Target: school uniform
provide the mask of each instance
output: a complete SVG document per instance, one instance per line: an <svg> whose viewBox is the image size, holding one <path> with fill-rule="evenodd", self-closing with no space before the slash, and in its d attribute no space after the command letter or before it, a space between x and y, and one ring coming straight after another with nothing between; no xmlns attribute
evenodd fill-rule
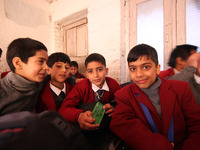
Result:
<svg viewBox="0 0 200 150"><path fill-rule="evenodd" d="M187 82L180 81L161 79L162 82L159 88L159 93L161 112L161 118L158 114L156 110L147 95L140 89L134 84L128 85L123 88L117 92L115 97L117 104L111 120L110 129L133 149L136 150L150 150L154 149L163 150L169 150L174 148L171 143L168 139L168 133L171 121L173 118L173 129L175 150L178 149L187 150L189 149L196 150L200 149L200 108L195 100ZM146 106L148 109L157 129L158 129L159 133L153 133L141 104Z"/></svg>
<svg viewBox="0 0 200 150"><path fill-rule="evenodd" d="M169 69L162 71L160 71L159 76L159 77L164 78L171 76L173 76L175 73L174 68L169 68Z"/></svg>
<svg viewBox="0 0 200 150"><path fill-rule="evenodd" d="M60 100L59 93L60 95L59 91L57 92L54 91L56 90L52 90L51 86L50 88L50 80L46 85L42 91L42 92L40 96L41 99L39 104L38 105L39 110L38 111L40 112L46 110L53 110L57 111L59 107L58 105L60 104L56 104L56 101ZM65 95L69 95L68 94L71 90L73 87L73 86L69 84L66 81L65 84Z"/></svg>
<svg viewBox="0 0 200 150"><path fill-rule="evenodd" d="M78 117L80 113L84 111L83 109L78 109L77 107L81 106L83 104L90 103L95 101L95 94L92 88L92 85L90 81L86 78L79 82L78 82L67 96L58 112L67 120L73 122L77 122L77 117ZM113 79L109 77L106 77L106 82L109 88L109 92L105 90L101 101L103 103L110 103L113 99L114 101L114 93L118 90L120 89L120 85Z"/></svg>
<svg viewBox="0 0 200 150"><path fill-rule="evenodd" d="M79 73L75 74L77 75L72 75L70 72L69 76L74 76L76 78L85 78L85 76Z"/></svg>

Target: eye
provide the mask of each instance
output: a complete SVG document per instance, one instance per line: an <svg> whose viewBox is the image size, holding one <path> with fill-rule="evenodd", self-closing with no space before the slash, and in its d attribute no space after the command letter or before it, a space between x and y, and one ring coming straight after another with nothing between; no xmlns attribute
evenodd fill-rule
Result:
<svg viewBox="0 0 200 150"><path fill-rule="evenodd" d="M61 68L61 66L59 65L55 66L58 68Z"/></svg>
<svg viewBox="0 0 200 150"><path fill-rule="evenodd" d="M86 71L90 74L91 72L92 74L92 70L91 70Z"/></svg>
<svg viewBox="0 0 200 150"><path fill-rule="evenodd" d="M146 70L150 68L150 66L144 66L145 71Z"/></svg>
<svg viewBox="0 0 200 150"><path fill-rule="evenodd" d="M137 69L133 67L130 67L129 70L131 71L135 71Z"/></svg>
<svg viewBox="0 0 200 150"><path fill-rule="evenodd" d="M103 70L102 68L98 68L97 71L99 71L99 72Z"/></svg>
<svg viewBox="0 0 200 150"><path fill-rule="evenodd" d="M69 70L69 67L65 67L66 70Z"/></svg>
<svg viewBox="0 0 200 150"><path fill-rule="evenodd" d="M39 60L40 61L38 61L40 65L41 63L41 66L44 62L44 60Z"/></svg>

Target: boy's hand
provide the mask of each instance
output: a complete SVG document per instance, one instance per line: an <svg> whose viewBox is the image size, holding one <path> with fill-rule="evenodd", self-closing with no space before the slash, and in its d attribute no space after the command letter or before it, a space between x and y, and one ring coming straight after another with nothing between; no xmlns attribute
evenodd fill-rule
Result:
<svg viewBox="0 0 200 150"><path fill-rule="evenodd" d="M173 142L171 143L174 148L174 143Z"/></svg>
<svg viewBox="0 0 200 150"><path fill-rule="evenodd" d="M187 63L187 66L195 66L193 67L198 68L199 62L200 64L200 53L195 53L191 55L188 59L186 63Z"/></svg>
<svg viewBox="0 0 200 150"><path fill-rule="evenodd" d="M106 109L106 112L105 113L110 115L107 116L110 116L108 117L112 116L113 110L114 112L114 107L108 103L104 105L103 108L104 109Z"/></svg>
<svg viewBox="0 0 200 150"><path fill-rule="evenodd" d="M98 124L94 124L95 122L95 118L92 118L92 112L90 111L85 111L87 112L83 112L79 114L78 118L78 122L81 128L85 130L98 130L100 125Z"/></svg>

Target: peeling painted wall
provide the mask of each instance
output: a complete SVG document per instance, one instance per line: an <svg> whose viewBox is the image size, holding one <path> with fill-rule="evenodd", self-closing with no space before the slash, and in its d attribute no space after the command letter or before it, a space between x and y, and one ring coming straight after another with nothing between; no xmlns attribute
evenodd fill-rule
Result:
<svg viewBox="0 0 200 150"><path fill-rule="evenodd" d="M4 71L9 70L9 68L6 61L6 53L8 45L15 39L18 38L25 37L29 37L40 41L45 44L49 51L50 54L51 52L50 46L51 38L51 31L50 8L50 4L45 1L37 0L31 1L33 0L0 0L0 47L2 48L3 52L0 64L0 73Z"/></svg>
<svg viewBox="0 0 200 150"><path fill-rule="evenodd" d="M56 22L76 13L82 10L88 9L87 19L88 17L88 48L89 54L96 52L101 54L105 57L107 65L109 69L108 76L112 77L120 83L120 63L121 59L120 48L120 26L121 28L120 19L120 10L121 5L119 0L77 0L73 1L69 0L61 0L54 2L51 6L52 22ZM55 44L51 46L56 48L54 49L58 49L61 47L57 47L56 40L51 42ZM56 36L60 36L57 33Z"/></svg>
<svg viewBox="0 0 200 150"><path fill-rule="evenodd" d="M7 18L11 20L20 25L31 27L37 28L39 25L44 25L46 21L45 18L46 12L36 7L30 5L26 3L21 1L22 0L4 0L5 7L5 12L6 18Z"/></svg>

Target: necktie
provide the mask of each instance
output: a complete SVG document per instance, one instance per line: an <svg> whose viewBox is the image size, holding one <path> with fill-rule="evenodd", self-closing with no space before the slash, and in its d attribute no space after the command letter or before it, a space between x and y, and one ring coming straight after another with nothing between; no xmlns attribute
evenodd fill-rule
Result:
<svg viewBox="0 0 200 150"><path fill-rule="evenodd" d="M97 91L98 95L98 99L99 101L102 100L104 90L100 89Z"/></svg>
<svg viewBox="0 0 200 150"><path fill-rule="evenodd" d="M60 97L64 100L66 95L65 94L62 90L59 95L59 97Z"/></svg>

